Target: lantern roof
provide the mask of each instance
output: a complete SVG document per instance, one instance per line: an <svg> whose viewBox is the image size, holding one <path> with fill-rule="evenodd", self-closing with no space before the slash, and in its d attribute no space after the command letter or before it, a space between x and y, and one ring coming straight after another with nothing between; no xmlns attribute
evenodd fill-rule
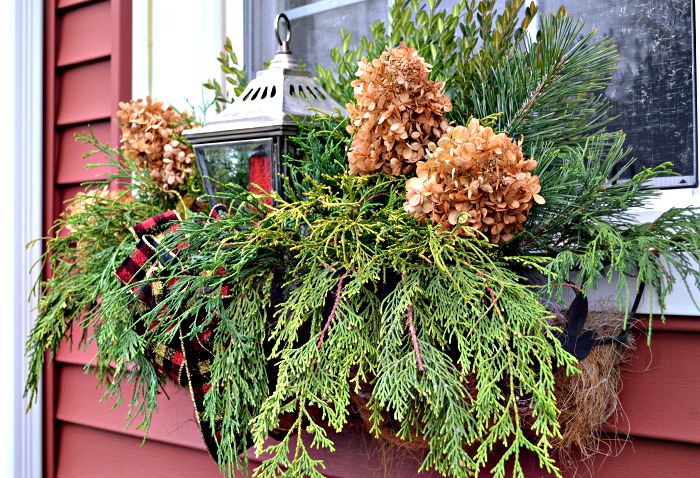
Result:
<svg viewBox="0 0 700 478"><path fill-rule="evenodd" d="M334 100L312 76L309 71L301 68L292 56L289 46L291 35L291 26L286 14L277 14L274 26L278 44L277 52L267 69L258 72L255 79L249 83L241 95L232 104L205 123L203 127L183 132L188 140L194 144L240 139L257 138L268 135L281 135L294 134L297 130L296 119L311 117L318 111L328 113L339 111L344 113L344 109ZM280 20L286 22L286 37L283 41L280 36L279 27Z"/></svg>

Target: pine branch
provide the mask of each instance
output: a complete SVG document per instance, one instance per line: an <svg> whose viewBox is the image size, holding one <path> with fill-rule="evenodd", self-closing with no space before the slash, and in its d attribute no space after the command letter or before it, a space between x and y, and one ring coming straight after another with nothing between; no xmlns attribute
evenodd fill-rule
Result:
<svg viewBox="0 0 700 478"><path fill-rule="evenodd" d="M514 123L520 123L524 117L531 113L544 91L551 85L562 68L567 58L566 54L561 57L559 62L555 65L550 73L544 75L535 89L530 96L520 108L513 116L505 127L504 131L512 131Z"/></svg>

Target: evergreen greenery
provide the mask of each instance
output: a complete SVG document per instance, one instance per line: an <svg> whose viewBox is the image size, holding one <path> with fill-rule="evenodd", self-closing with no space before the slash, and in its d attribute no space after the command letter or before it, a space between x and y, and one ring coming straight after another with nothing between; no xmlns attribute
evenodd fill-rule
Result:
<svg viewBox="0 0 700 478"><path fill-rule="evenodd" d="M219 221L183 210L180 228L161 242L165 252L187 243L157 277L143 280L171 284L164 300L151 310L140 311L131 286L121 286L113 272L135 245L126 228L178 204L151 182L149 174L90 136L84 137L117 171L91 187L117 183L135 195L132 202L94 196L81 214L65 215L53 226L41 264L53 270L36 285L40 316L26 347L32 364L25 392L34 399L47 348L51 357L74 328L83 333L80 343L96 340L99 351L93 366L110 393L120 397L121 384L136 382L136 393L129 401L131 416L147 428L163 380L147 358L147 344L172 342L179 329L189 338L210 327L214 330L214 357L203 419L222 427L217 462L229 476L248 467L244 450L251 446L270 457L252 473L258 477L322 477L324 464L311 456L310 448L335 449L328 430L342 431L349 424L351 395L370 385L372 431L377 437L389 417L403 440L425 439L431 445L421 466L447 476L474 477L498 454L493 476L525 476L519 458L526 450L535 454L544 470L560 475L551 449L560 429L554 390L554 369L576 374L575 358L563 350L542 296L559 296L564 283L574 279L586 294L603 278L615 284L620 308L628 309L629 295L645 284L652 286L662 304L674 281L669 265L687 282L700 283L692 261L700 261L700 221L695 209L672 209L651 223L638 224L631 213L656 193L645 186L650 178L671 172L669 164L641 172L628 181L618 180L632 162L621 132L605 132L607 101L600 95L614 68L615 53L607 39L599 40L563 13L542 18L536 43L524 35L536 9L514 0L498 15L494 1L462 1L449 13L435 1L396 0L391 8L391 31L379 21L354 49L344 33L342 47L332 53L338 70L317 73L325 88L340 101L350 101L356 62L362 55L372 58L401 41L417 48L433 66L433 79L444 81L455 106L450 119L462 125L474 116L513 136L523 136L523 150L536 159L546 205L534 205L523 232L509 243L495 246L480 236L462 237L417 220L403 210L406 179L384 175L358 176L348 174L346 118L319 117L313 125L301 123L295 142L302 159L288 158L291 172L284 196L273 194L274 206L236 184L222 184L221 199L232 207ZM544 285L532 285L524 277L534 272L544 278ZM282 428L281 440L271 445L265 440ZM243 80L229 64L234 84ZM231 288L227 298L220 295L223 284ZM627 276L635 276L631 291Z"/></svg>
<svg viewBox="0 0 700 478"><path fill-rule="evenodd" d="M120 288L121 284L113 272L133 247L133 239L128 232L128 224L135 224L164 210L179 207L175 199L153 182L149 173L124 156L117 150L99 142L90 130L87 134L78 136L77 140L96 149L85 155L101 154L113 172L101 180L88 183L86 188L95 192L114 186L122 190L118 197L105 197L99 194L85 195L81 194L67 202L67 209L78 207L80 214L64 214L49 231L52 236L36 240L46 242L46 251L34 267L42 267L42 275L32 291L39 296L38 308L39 318L27 341L27 352L30 357L29 375L25 390L32 402L36 396L47 350L50 360L55 356L64 339L84 345L96 339L100 333L113 333L115 339L125 340L125 346L139 367L133 370L124 368L124 363L118 360L114 371L110 364L110 349L101 348L94 364L97 375L108 386L106 395L117 395L117 404L121 403L120 379L134 380L137 392L131 404L149 404L136 407L141 411L148 411L146 419L155 405L156 390L150 386L158 382L155 370L143 354L143 340L133 329L133 313L126 308L115 307L114 314L107 321L100 311L100 302L105 295ZM125 187L138 189L139 201L123 201L129 194ZM77 341L72 337L75 332L80 334ZM115 383L113 377L121 378Z"/></svg>

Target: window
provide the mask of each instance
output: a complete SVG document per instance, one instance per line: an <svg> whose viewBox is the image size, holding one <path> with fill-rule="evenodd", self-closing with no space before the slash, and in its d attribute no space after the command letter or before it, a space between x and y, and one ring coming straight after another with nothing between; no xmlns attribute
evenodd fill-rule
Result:
<svg viewBox="0 0 700 478"><path fill-rule="evenodd" d="M621 57L618 70L607 93L613 105L612 115L616 116L610 128L625 130L637 162L637 168L655 166L671 160L678 175L658 179L654 184L661 188L698 187L695 74L693 3L689 0L622 0L615 2L596 0L538 0L540 11L557 10L562 3L574 17L585 19L586 29L597 28L601 33L612 37ZM293 23L292 52L307 65L321 64L326 67L330 65L329 48L340 41L340 27L352 32L355 40L367 33L369 25L376 19L386 17L390 0L265 0L260 2L249 2L250 22L247 38L252 60L249 67L256 71L262 68L262 61L274 54L275 42L270 26L276 12L285 11ZM442 7L450 8L457 0L445 0ZM499 1L496 8L502 10L503 1Z"/></svg>
<svg viewBox="0 0 700 478"><path fill-rule="evenodd" d="M613 38L620 56L618 69L606 93L613 105L612 112L616 117L610 128L625 130L627 142L633 149L637 170L643 166L652 167L671 160L679 176L660 178L656 183L656 187L697 187L696 95L695 91L693 3L689 0L620 0L613 2L597 0L539 0L541 11L557 9L562 2L573 17L585 19L587 31L593 28Z"/></svg>
<svg viewBox="0 0 700 478"><path fill-rule="evenodd" d="M246 57L251 59L247 66L249 76L263 69L264 62L275 54L277 46L273 28L274 19L277 13L284 12L291 21L292 35L290 48L294 57L311 69L313 65L320 65L329 68L332 64L329 52L332 47L340 44L341 39L340 32L342 28L351 33L355 42L363 35L369 35L369 27L375 20L386 18L390 0L247 0L247 8L249 13L248 18L247 44Z"/></svg>
<svg viewBox="0 0 700 478"><path fill-rule="evenodd" d="M612 2L601 0L538 0L540 11L556 10L563 3L571 15L586 20L586 29L597 28L601 33L612 37L620 55L619 68L606 92L613 105L613 115L620 115L611 126L625 131L637 165L650 167L671 160L679 176L660 178L654 184L660 188L668 188L647 209L637 212L640 222L652 221L662 212L672 207L700 206L700 190L698 186L698 137L697 133L698 99L696 71L697 57L696 21L693 2L689 0L619 0ZM687 289L678 280L672 294L667 299L665 314L699 315L693 297L700 297L700 291ZM637 312L660 311L658 303L646 292ZM601 298L614 293L602 283L598 291Z"/></svg>
<svg viewBox="0 0 700 478"><path fill-rule="evenodd" d="M612 127L624 129L640 165L651 166L671 160L681 175L661 179L656 185L665 190L650 208L639 212L640 221L652 221L659 213L675 206L700 206L700 190L697 185L698 163L696 63L697 45L695 30L694 3L688 0L536 0L541 12L556 9L563 3L572 15L586 20L586 29L597 28L604 34L612 36L621 56L620 67L608 92L617 114L623 114ZM276 52L276 41L273 29L275 14L285 12L292 22L292 51L295 57L310 66L318 64L330 67L330 49L341 42L340 27L352 33L354 43L369 32L369 27L376 19L385 18L392 0L215 0L183 10L187 0L152 0L144 2L134 0L134 75L134 96L144 96L149 93L144 54L148 50L146 18L176 30L160 42L152 38L151 66L153 94L173 103L186 97L195 105L201 105L201 82L220 73L215 59L226 35L234 40L234 48L252 78ZM667 314L697 314L695 307L680 283L676 290L680 294L669 299ZM457 0L442 0L443 8L451 8ZM180 19L165 20L176 12L186 12ZM496 7L501 12L506 0L497 0ZM145 3L152 3L153 9L149 18ZM171 60L159 63L161 55L170 55ZM154 22L151 27L153 36L159 28ZM172 43L173 37L178 39L177 46ZM186 78L189 86L183 87Z"/></svg>
<svg viewBox="0 0 700 478"><path fill-rule="evenodd" d="M274 17L279 12L285 12L292 22L292 51L295 57L312 68L315 64L331 67L330 49L341 42L340 28L352 33L354 42L367 33L374 20L387 17L391 0L219 0L194 5L184 0L174 0L177 7L167 0L151 0L147 2L134 2L134 96L154 95L183 108L203 105L208 95L201 88L202 81L215 77L222 79L216 57L226 36L232 37L235 50L252 78L276 52L276 41L273 29ZM556 9L563 3L574 17L586 19L586 29L597 28L603 34L612 36L621 56L619 68L607 93L613 104L613 115L621 115L612 122L612 128L625 130L639 166L653 166L671 160L680 175L658 179L655 185L661 188L687 188L663 194L662 202L673 204L700 203L697 187L698 181L697 103L695 69L694 4L689 0L620 0L616 2L597 0L537 0L541 12ZM442 7L450 9L458 0L443 0ZM501 11L506 0L497 0L496 8Z"/></svg>
<svg viewBox="0 0 700 478"><path fill-rule="evenodd" d="M283 11L291 21L293 33L290 47L295 58L313 70L313 65L321 65L327 68L331 67L330 49L340 44L341 40L340 32L342 27L347 32L352 33L353 44L357 43L363 35L369 35L369 28L377 19L386 19L392 0L245 0L248 20L246 38L246 57L252 59L248 65L248 73L253 74L263 68L264 61L275 54L276 45L272 27L275 15ZM443 0L439 8L450 10L459 0ZM507 0L496 0L496 8L501 12Z"/></svg>
<svg viewBox="0 0 700 478"><path fill-rule="evenodd" d="M132 0L133 14L133 56L132 97L143 98L149 95L164 101L179 109L199 109L212 98L211 92L202 88L203 82L216 77L222 85L226 84L217 58L227 36L231 38L238 57L242 62L244 17L241 0L210 0L203 2L194 2L187 0Z"/></svg>

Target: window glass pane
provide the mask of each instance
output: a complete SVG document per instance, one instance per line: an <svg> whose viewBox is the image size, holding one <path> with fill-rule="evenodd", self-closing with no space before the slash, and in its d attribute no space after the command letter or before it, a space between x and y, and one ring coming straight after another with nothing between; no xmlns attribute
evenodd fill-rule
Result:
<svg viewBox="0 0 700 478"><path fill-rule="evenodd" d="M198 164L204 178L206 193L210 195L216 195L221 189L218 184L209 180L209 178L223 184L233 184L257 193L262 191L270 192L272 187L272 173L270 159L273 152L273 139L263 139L259 140L227 142L204 146L195 147L198 158Z"/></svg>
<svg viewBox="0 0 700 478"><path fill-rule="evenodd" d="M265 62L274 56L277 46L273 27L275 15L280 12L286 13L290 19L292 29L291 50L294 57L303 63L313 71L313 65L319 64L328 68L333 65L329 54L332 47L340 45L341 41L340 32L342 27L353 35L353 42L359 42L362 35L369 35L369 29L374 20L386 18L388 0L249 0L247 4L249 19L247 26L247 46L246 57L250 59L246 67L250 75L254 76L256 72L262 70Z"/></svg>
<svg viewBox="0 0 700 478"><path fill-rule="evenodd" d="M385 18L387 14L387 0L366 0L334 8L315 14L292 19L292 40L290 46L295 57L304 63L313 72L313 65L321 65L328 69L333 65L330 55L330 49L340 44L341 40L340 33L342 27L347 32L352 33L353 43L358 43L362 35L369 35L369 28L376 20ZM307 3L314 3L303 0L287 0L288 5Z"/></svg>
<svg viewBox="0 0 700 478"><path fill-rule="evenodd" d="M661 179L656 186L692 186L697 184L697 169L695 127L694 29L693 7L691 0L617 0L613 2L605 0L569 0L563 2L572 17L586 19L585 32L595 27L601 32L612 37L620 55L619 67L607 94L613 104L613 114L621 116L614 120L611 129L623 129L627 134L627 144L633 148L633 154L638 160L635 168L655 166L667 161L673 161L675 169L681 176ZM541 12L558 8L563 0L540 0Z"/></svg>
<svg viewBox="0 0 700 478"><path fill-rule="evenodd" d="M264 63L274 55L277 47L273 29L274 17L279 11L287 14L292 24L292 39L290 47L295 58L313 70L313 65L320 64L327 68L332 66L330 49L341 44L340 31L342 27L353 35L351 45L357 44L362 35L369 36L370 26L378 19L385 20L392 0L247 0L246 46L247 70L251 77L263 68ZM443 0L438 8L451 10L460 0ZM502 12L508 0L496 0L495 7L498 12Z"/></svg>

